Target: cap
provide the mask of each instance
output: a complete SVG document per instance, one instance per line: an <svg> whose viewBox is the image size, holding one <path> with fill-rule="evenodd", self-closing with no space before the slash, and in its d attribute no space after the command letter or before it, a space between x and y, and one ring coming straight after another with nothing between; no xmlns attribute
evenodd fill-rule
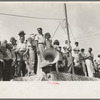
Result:
<svg viewBox="0 0 100 100"><path fill-rule="evenodd" d="M20 36L24 36L26 33L24 31L20 31L18 35Z"/></svg>

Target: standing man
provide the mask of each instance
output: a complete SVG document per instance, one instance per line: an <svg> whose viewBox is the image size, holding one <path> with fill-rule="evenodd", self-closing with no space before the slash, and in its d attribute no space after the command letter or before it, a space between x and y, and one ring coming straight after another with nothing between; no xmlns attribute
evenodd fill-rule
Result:
<svg viewBox="0 0 100 100"><path fill-rule="evenodd" d="M75 42L75 47L73 51L78 50L80 51L79 44L79 42Z"/></svg>
<svg viewBox="0 0 100 100"><path fill-rule="evenodd" d="M96 62L97 64L97 68L100 73L100 55L98 55L98 58Z"/></svg>
<svg viewBox="0 0 100 100"><path fill-rule="evenodd" d="M36 52L35 39L35 34L31 34L29 38L27 40L28 53L29 57L28 61L31 73L29 74L32 75L36 74Z"/></svg>
<svg viewBox="0 0 100 100"><path fill-rule="evenodd" d="M74 53L73 55L74 59L74 65L76 66L80 66L79 57L80 50L79 47L79 43L77 42L75 42L75 48L73 49Z"/></svg>
<svg viewBox="0 0 100 100"><path fill-rule="evenodd" d="M11 44L11 50L12 58L13 62L11 68L11 76L13 79L16 72L15 73L16 70L16 66L17 68L16 64L16 60L17 56L15 50L16 52L17 42L16 44L17 40L13 37L12 36L10 40Z"/></svg>
<svg viewBox="0 0 100 100"><path fill-rule="evenodd" d="M64 54L65 67L66 65L65 70L65 72L71 72L71 63L72 65L70 53L72 49L73 48L69 47L68 42L68 40L65 40L65 46L63 48L64 52L63 56Z"/></svg>
<svg viewBox="0 0 100 100"><path fill-rule="evenodd" d="M86 62L85 61L86 57L85 53L85 49L82 48L80 54L79 54L80 66L82 67L80 67L83 71L85 76L87 76L87 75Z"/></svg>
<svg viewBox="0 0 100 100"><path fill-rule="evenodd" d="M75 74L80 75L82 75L83 77L84 73L80 62L80 52L79 43L77 42L75 42L75 48L73 49L74 53L73 58L74 56L74 66Z"/></svg>
<svg viewBox="0 0 100 100"><path fill-rule="evenodd" d="M25 35L24 31L20 31L18 35L19 35L19 43L17 45L17 49L16 50L17 54L18 68L18 76L25 76L26 72L26 67L29 75L30 70L28 65L27 62L28 56L27 52L28 54L27 44L25 42Z"/></svg>
<svg viewBox="0 0 100 100"><path fill-rule="evenodd" d="M3 80L6 81L10 81L11 77L11 67L12 63L13 59L12 61L11 50L11 45L7 43L7 40L4 40L1 45L1 51L3 55L4 66L3 71Z"/></svg>
<svg viewBox="0 0 100 100"><path fill-rule="evenodd" d="M44 39L43 35L42 28L37 28L38 33L35 39L36 41L36 46L38 58L38 65L37 70L37 74L41 74L42 70L40 67L40 66L44 59L43 57L44 45Z"/></svg>
<svg viewBox="0 0 100 100"><path fill-rule="evenodd" d="M92 52L92 48L89 48L88 50L88 54L86 56L86 61L85 59L87 68L88 76L89 77L94 77L94 71L95 73L94 68L94 61L93 63L94 56Z"/></svg>
<svg viewBox="0 0 100 100"><path fill-rule="evenodd" d="M37 65L38 61L36 49L36 44L35 39L37 35L38 34L33 34L35 33L31 34L30 35L31 39L32 37L32 44L34 53L33 51L34 56L33 54L34 58L33 56L33 61L31 62L34 62L34 72L36 75L37 71Z"/></svg>
<svg viewBox="0 0 100 100"><path fill-rule="evenodd" d="M0 45L0 81L3 81L3 69L4 65L3 56L1 48L1 43ZM1 41L0 40L0 42L1 42Z"/></svg>

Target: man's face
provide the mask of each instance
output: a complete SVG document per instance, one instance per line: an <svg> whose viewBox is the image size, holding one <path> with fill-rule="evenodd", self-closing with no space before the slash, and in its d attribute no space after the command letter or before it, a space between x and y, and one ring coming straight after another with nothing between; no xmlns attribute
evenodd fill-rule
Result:
<svg viewBox="0 0 100 100"><path fill-rule="evenodd" d="M41 34L42 34L42 30L40 29L38 29L38 33Z"/></svg>
<svg viewBox="0 0 100 100"><path fill-rule="evenodd" d="M46 35L46 39L49 39L49 35Z"/></svg>
<svg viewBox="0 0 100 100"><path fill-rule="evenodd" d="M16 40L12 40L11 42L14 46L16 44Z"/></svg>
<svg viewBox="0 0 100 100"><path fill-rule="evenodd" d="M5 41L1 44L4 46L8 45L7 44L7 41Z"/></svg>
<svg viewBox="0 0 100 100"><path fill-rule="evenodd" d="M78 43L77 43L74 45L78 46Z"/></svg>
<svg viewBox="0 0 100 100"><path fill-rule="evenodd" d="M89 47L88 52L91 52L91 49Z"/></svg>
<svg viewBox="0 0 100 100"><path fill-rule="evenodd" d="M84 51L80 51L83 53L84 53Z"/></svg>
<svg viewBox="0 0 100 100"><path fill-rule="evenodd" d="M23 43L25 39L25 37L24 36L20 36L20 40L22 44Z"/></svg>
<svg viewBox="0 0 100 100"><path fill-rule="evenodd" d="M68 44L68 41L66 39L65 44Z"/></svg>

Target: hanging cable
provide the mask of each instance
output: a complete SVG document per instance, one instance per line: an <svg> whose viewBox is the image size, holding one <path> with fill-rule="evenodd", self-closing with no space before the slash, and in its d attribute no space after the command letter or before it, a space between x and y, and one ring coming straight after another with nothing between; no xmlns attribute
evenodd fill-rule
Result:
<svg viewBox="0 0 100 100"><path fill-rule="evenodd" d="M68 24L70 28L69 28L72 35L75 41L77 40L75 39L82 40L92 38L97 38L94 36L99 36L100 34L100 33L96 34L92 34L92 35L80 38L75 38L72 32L71 28L72 27ZM98 31L97 29L94 33L99 32L100 31L98 27ZM62 30L63 28L65 35L66 33L63 27L62 26ZM66 26L65 25L65 27L66 27Z"/></svg>
<svg viewBox="0 0 100 100"><path fill-rule="evenodd" d="M58 24L58 25L54 33L51 38L52 39L57 31L62 21Z"/></svg>
<svg viewBox="0 0 100 100"><path fill-rule="evenodd" d="M76 38L79 40L84 40L92 38L93 39L94 38L100 38L99 35L100 37L100 34L96 34L98 35L91 36L84 38ZM97 37L97 36L98 36L99 37Z"/></svg>
<svg viewBox="0 0 100 100"><path fill-rule="evenodd" d="M37 17L28 16L20 15L11 14L5 13L0 13L0 15L4 15L8 16L19 17L29 18L40 19L53 20L63 20L65 19L55 18L49 18Z"/></svg>
<svg viewBox="0 0 100 100"><path fill-rule="evenodd" d="M76 43L76 39L73 33L72 34L71 26L68 24L70 28L69 28L74 40Z"/></svg>
<svg viewBox="0 0 100 100"><path fill-rule="evenodd" d="M71 27L69 28L73 38L76 43L76 40L72 32ZM64 29L62 25L61 26L65 34L67 35L66 31L64 30L66 26L65 25ZM63 22L62 23L65 21L63 19ZM68 25L70 26L69 23Z"/></svg>

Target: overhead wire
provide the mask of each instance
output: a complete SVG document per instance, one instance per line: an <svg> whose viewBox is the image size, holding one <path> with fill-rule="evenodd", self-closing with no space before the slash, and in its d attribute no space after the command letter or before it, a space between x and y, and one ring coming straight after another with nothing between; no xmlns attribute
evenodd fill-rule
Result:
<svg viewBox="0 0 100 100"><path fill-rule="evenodd" d="M56 33L62 21L60 22L59 23L56 29L51 38L52 39Z"/></svg>
<svg viewBox="0 0 100 100"><path fill-rule="evenodd" d="M40 19L41 19L54 20L63 20L65 19L57 18L51 18L39 17L35 17L22 15L13 14L3 13L0 12L0 15L4 15L8 16L19 17L29 18Z"/></svg>
<svg viewBox="0 0 100 100"><path fill-rule="evenodd" d="M81 38L83 38L90 37L91 36L100 35L100 33L96 34L93 34L98 32L100 31L100 30L95 30L97 31L93 32L94 33L89 35L89 37L88 35L84 35L86 36ZM80 39L80 38L76 38L79 39ZM86 32L85 34L87 34Z"/></svg>
<svg viewBox="0 0 100 100"><path fill-rule="evenodd" d="M32 17L32 16L16 15L16 14L0 13L0 15L6 15L6 16L14 16L14 17L25 17L25 18L34 18L34 19L47 19L47 20L63 20L64 21L65 19L60 19L60 18L43 18L43 17ZM76 39L83 40L83 39L87 39L90 38L90 36L82 37L82 38L75 38L72 32L72 33L71 26L68 24L70 26L70 31L73 37L74 41L76 41ZM61 23L60 22L56 30L55 30L54 35L52 36L53 37L55 34ZM100 35L100 34L94 34L94 35L92 35L93 38L94 36ZM62 28L63 29L65 34L66 34L65 30ZM99 30L95 31L94 33L99 31ZM90 33L91 31L86 33ZM93 32L93 31L92 31Z"/></svg>
<svg viewBox="0 0 100 100"><path fill-rule="evenodd" d="M68 23L70 31L70 33L71 33L74 40L76 43L76 40L72 32L71 27L69 24L70 23ZM61 26L65 34L67 35L67 34L65 30L66 25L63 29L63 26Z"/></svg>
<svg viewBox="0 0 100 100"><path fill-rule="evenodd" d="M68 23L70 31L73 37L74 41L76 41L76 39L81 40L92 38L97 38L94 36L99 36L100 34L100 33L96 34L93 34L85 37L79 38L75 38L72 32L71 27ZM63 28L65 35L66 33L63 27L62 26L62 30ZM100 30L97 30L93 33L95 33L99 31L100 31ZM100 29L99 27L98 29Z"/></svg>
<svg viewBox="0 0 100 100"><path fill-rule="evenodd" d="M74 40L76 43L76 39L73 33L70 25L68 24L70 28L69 28Z"/></svg>
<svg viewBox="0 0 100 100"><path fill-rule="evenodd" d="M96 34L98 35L91 36L84 38L76 38L79 40L84 40L92 38L92 39L95 38L100 38L100 37L96 37L99 36L100 36L100 34Z"/></svg>

